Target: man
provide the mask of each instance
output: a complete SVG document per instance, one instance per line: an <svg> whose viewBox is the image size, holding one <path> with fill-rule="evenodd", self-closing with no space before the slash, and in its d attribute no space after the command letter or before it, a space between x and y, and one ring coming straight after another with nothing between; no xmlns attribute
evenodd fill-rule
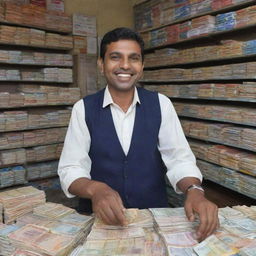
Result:
<svg viewBox="0 0 256 256"><path fill-rule="evenodd" d="M144 48L144 42L138 34L127 28L118 28L107 33L102 40L98 65L107 82L107 88L93 95L88 96L77 102L74 106L61 157L58 171L63 189L68 197L79 196L82 210L89 212L91 202L93 212L108 224L125 225L124 209L133 207L140 208L168 207L167 198L164 179L166 175L177 192L182 192L186 194L185 210L189 220L193 221L197 213L200 218L200 225L197 231L198 239L201 240L212 234L218 225L217 206L206 199L203 190L200 186L202 177L200 172L195 163L195 158L186 140L172 104L168 98L163 95L134 87L143 74Z"/></svg>

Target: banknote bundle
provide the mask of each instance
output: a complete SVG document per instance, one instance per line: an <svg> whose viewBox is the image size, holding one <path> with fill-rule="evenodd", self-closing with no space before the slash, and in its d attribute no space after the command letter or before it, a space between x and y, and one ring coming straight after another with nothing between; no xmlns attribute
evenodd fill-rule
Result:
<svg viewBox="0 0 256 256"><path fill-rule="evenodd" d="M166 255L165 252L165 248L160 238L153 228L153 220L152 216L148 210L126 209L125 216L126 216L127 226L124 227L120 226L113 226L107 225L100 219L96 218L96 219L91 231L88 236L86 241L78 251L75 255L81 256L86 255L131 255L150 256L157 255L162 256Z"/></svg>
<svg viewBox="0 0 256 256"><path fill-rule="evenodd" d="M129 209L128 208L125 212L125 216L127 221L127 226L128 228L137 227L147 228L148 227L153 227L153 220L152 216L148 210L140 210L133 208ZM107 225L99 218L96 218L94 224L93 223L93 228L102 229L120 229L120 227L119 226Z"/></svg>
<svg viewBox="0 0 256 256"><path fill-rule="evenodd" d="M42 128L52 126L63 126L67 125L70 117L71 110L68 106L67 108L60 110L48 110L14 111L5 111L0 112L0 131L14 131L28 129Z"/></svg>
<svg viewBox="0 0 256 256"><path fill-rule="evenodd" d="M8 236L11 233L21 228L16 225L9 225L1 224L0 222L0 255L6 256L10 256L15 250L15 246L13 244L10 240Z"/></svg>
<svg viewBox="0 0 256 256"><path fill-rule="evenodd" d="M8 235L9 238L15 247L29 250L52 256L61 256L67 255L72 248L72 237L67 236L54 233L50 232L49 229L42 227L30 224L28 224L13 232Z"/></svg>
<svg viewBox="0 0 256 256"><path fill-rule="evenodd" d="M32 212L33 207L44 203L46 199L45 198L45 193L42 191L30 186L26 187L23 187L15 189L9 190L4 191L0 193L0 203L3 205L4 223L9 224L9 223L13 223L17 218L18 217L30 212Z"/></svg>
<svg viewBox="0 0 256 256"><path fill-rule="evenodd" d="M46 217L52 219L58 219L76 211L73 209L60 204L48 202L45 203L40 205L36 207L34 207L33 212L36 215Z"/></svg>

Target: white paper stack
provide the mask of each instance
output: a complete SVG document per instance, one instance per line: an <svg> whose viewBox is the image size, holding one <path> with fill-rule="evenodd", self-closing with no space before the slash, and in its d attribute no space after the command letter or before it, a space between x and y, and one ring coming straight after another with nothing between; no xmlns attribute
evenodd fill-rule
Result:
<svg viewBox="0 0 256 256"><path fill-rule="evenodd" d="M44 203L45 201L45 193L33 187L29 186L30 187L23 187L15 189L3 191L4 192L0 192L0 202L3 206L4 210L4 221L6 224L13 223L16 219L16 218L25 214L32 211L33 207Z"/></svg>

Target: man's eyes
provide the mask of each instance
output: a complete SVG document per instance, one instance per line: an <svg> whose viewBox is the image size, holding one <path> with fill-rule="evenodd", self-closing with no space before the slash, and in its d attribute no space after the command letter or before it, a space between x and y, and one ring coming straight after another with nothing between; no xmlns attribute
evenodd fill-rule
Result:
<svg viewBox="0 0 256 256"><path fill-rule="evenodd" d="M116 60L120 59L120 56L116 55L112 55L111 57L110 55L111 60Z"/></svg>
<svg viewBox="0 0 256 256"><path fill-rule="evenodd" d="M136 55L137 56L130 56L129 59L131 61L141 61L141 57ZM115 61L116 60L120 60L122 57L118 55L112 55L111 54L110 59Z"/></svg>

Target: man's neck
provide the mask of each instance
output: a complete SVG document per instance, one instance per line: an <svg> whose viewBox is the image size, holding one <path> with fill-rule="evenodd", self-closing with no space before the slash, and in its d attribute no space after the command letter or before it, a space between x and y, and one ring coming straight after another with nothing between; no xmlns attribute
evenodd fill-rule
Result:
<svg viewBox="0 0 256 256"><path fill-rule="evenodd" d="M109 87L109 91L113 100L113 102L119 106L124 112L128 112L127 111L131 105L133 101L134 96L134 92L135 88L134 87L130 90L126 91L117 91L110 88Z"/></svg>

